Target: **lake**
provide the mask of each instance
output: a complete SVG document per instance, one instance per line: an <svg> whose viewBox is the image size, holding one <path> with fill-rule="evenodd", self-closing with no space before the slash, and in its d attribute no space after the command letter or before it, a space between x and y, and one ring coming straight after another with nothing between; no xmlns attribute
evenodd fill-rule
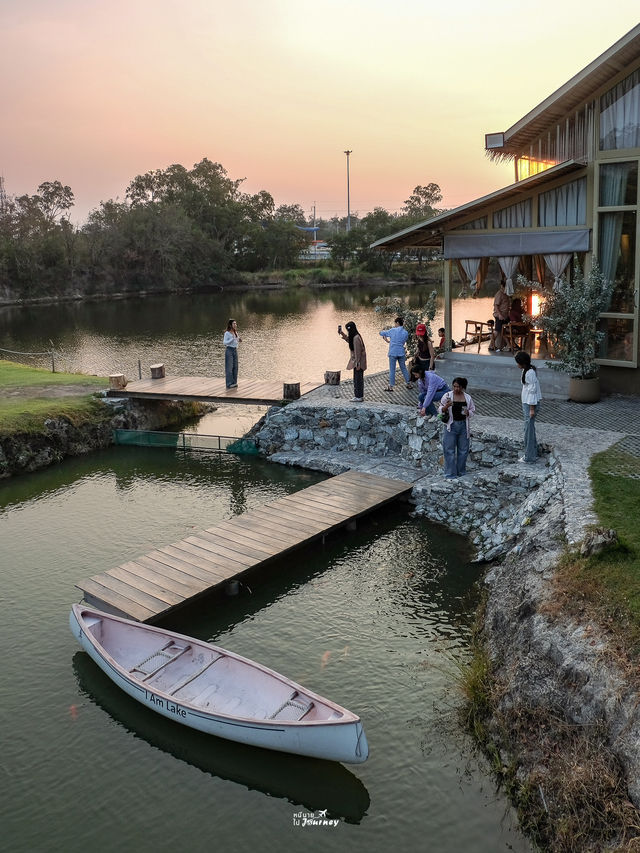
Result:
<svg viewBox="0 0 640 853"><path fill-rule="evenodd" d="M13 851L212 851L271 851L288 844L306 851L385 851L394 845L438 851L531 851L517 829L510 807L458 723L457 665L467 658L482 569L471 563L467 541L410 516L406 503L374 515L351 533L338 533L324 544L285 559L264 574L249 578L237 598L213 597L170 618L167 627L213 641L269 666L361 714L370 746L370 761L355 767L250 749L191 732L146 710L117 690L78 647L67 626L69 605L80 598L75 582L324 478L320 474L271 464L259 459L128 447L110 449L2 483L0 490L3 679L1 691L3 797L0 808L5 849ZM381 325L371 309L369 293L342 291L282 294L165 298L1 312L4 346L32 350L41 345L47 324L56 344L76 365L92 372L131 371L138 361L164 360L170 372L201 373L221 364L221 328L234 315L247 339L240 366L286 377L284 363L299 365L301 380L346 360L346 343L330 344L330 327L354 318L378 359L374 334ZM321 827L307 821L324 810L338 825Z"/></svg>

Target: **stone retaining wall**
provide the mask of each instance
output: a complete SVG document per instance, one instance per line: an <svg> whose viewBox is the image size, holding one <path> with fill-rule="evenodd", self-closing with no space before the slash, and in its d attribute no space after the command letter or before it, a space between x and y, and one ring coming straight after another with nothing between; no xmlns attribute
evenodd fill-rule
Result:
<svg viewBox="0 0 640 853"><path fill-rule="evenodd" d="M380 460L394 460L400 465L393 475L414 482L412 496L416 513L469 537L474 544L476 561L491 560L508 552L523 529L562 487L562 475L554 454L543 449L541 461L533 467L517 462L522 445L519 441L474 427L467 468L469 476L451 481L443 479L442 466L441 425L404 408L389 409L381 405L358 407L346 404L329 406L301 403L280 409L271 409L255 438L261 452L274 461L296 464L333 473L340 469L340 459L344 460L343 470L353 467L356 454L358 469L380 474Z"/></svg>

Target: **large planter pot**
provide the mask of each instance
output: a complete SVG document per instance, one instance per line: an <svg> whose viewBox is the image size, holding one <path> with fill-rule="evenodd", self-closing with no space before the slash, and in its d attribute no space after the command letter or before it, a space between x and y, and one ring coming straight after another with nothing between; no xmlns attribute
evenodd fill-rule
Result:
<svg viewBox="0 0 640 853"><path fill-rule="evenodd" d="M600 401L600 378L598 376L585 379L578 377L570 377L569 382L569 399L579 403L594 403Z"/></svg>

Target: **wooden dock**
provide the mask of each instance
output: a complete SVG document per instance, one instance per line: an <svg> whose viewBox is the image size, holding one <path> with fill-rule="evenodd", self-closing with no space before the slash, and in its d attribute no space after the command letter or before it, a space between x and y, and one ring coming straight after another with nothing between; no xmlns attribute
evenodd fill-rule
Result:
<svg viewBox="0 0 640 853"><path fill-rule="evenodd" d="M152 379L145 379L129 382L124 389L111 389L107 392L108 396L163 400L185 400L205 402L246 403L269 405L280 404L283 399L283 382L278 380L266 380L240 379L238 388L227 389L224 378L191 377L187 376L167 376L162 378ZM301 396L318 387L324 383L300 382Z"/></svg>
<svg viewBox="0 0 640 853"><path fill-rule="evenodd" d="M111 613L144 622L153 621L220 586L325 536L329 532L353 523L358 518L410 492L412 484L372 475L349 471L230 519L206 530L195 533L176 543L163 547L102 573L93 576L77 584L87 603Z"/></svg>

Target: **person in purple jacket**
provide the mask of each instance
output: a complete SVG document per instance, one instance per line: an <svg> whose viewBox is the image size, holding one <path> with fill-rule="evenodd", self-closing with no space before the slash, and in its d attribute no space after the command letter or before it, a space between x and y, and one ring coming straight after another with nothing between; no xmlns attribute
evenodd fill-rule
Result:
<svg viewBox="0 0 640 853"><path fill-rule="evenodd" d="M438 375L435 371L426 371L423 367L412 368L412 377L418 382L418 406L421 415L429 414L435 418L437 414L437 409L434 402L439 402L444 394L451 389L444 379Z"/></svg>

